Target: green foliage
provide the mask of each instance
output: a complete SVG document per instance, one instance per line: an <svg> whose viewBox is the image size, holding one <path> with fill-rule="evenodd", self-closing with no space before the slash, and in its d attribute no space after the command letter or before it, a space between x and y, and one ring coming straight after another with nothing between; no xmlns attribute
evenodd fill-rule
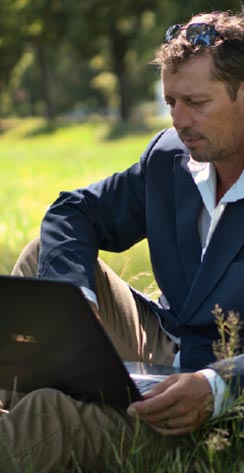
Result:
<svg viewBox="0 0 244 473"><path fill-rule="evenodd" d="M153 85L158 76L153 67L147 64L154 56L154 51L162 42L165 29L172 23L186 22L191 15L200 11L222 10L227 9L240 10L240 0L213 0L208 4L203 0L191 0L183 5L181 0L122 0L116 3L112 0L91 0L87 1L67 0L0 0L0 51L1 57L0 86L1 112L2 116L17 114L21 116L32 115L45 115L50 118L65 111L85 105L93 109L112 107L119 108L121 117L125 119L131 116L134 105L153 97ZM96 57L103 58L98 68L93 67ZM32 60L26 64L26 55L30 54ZM113 81L113 88L109 85Z"/></svg>
<svg viewBox="0 0 244 473"><path fill-rule="evenodd" d="M233 311L228 311L227 317L224 313L221 308L216 304L213 312L215 319L215 321L220 338L216 341L213 342L213 351L215 356L218 361L223 359L230 358L238 354L240 349L240 331L244 325L240 320L240 314Z"/></svg>
<svg viewBox="0 0 244 473"><path fill-rule="evenodd" d="M23 40L21 32L22 30L22 22L18 20L18 4L17 0L1 0L0 5L0 55L1 59L0 78L0 91L2 86L7 83L10 77L12 71L23 51ZM18 34L15 33L18 31Z"/></svg>

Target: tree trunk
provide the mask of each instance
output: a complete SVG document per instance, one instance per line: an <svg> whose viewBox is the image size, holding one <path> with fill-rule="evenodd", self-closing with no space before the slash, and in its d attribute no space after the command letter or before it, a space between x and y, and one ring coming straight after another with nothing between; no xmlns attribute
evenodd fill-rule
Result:
<svg viewBox="0 0 244 473"><path fill-rule="evenodd" d="M35 43L36 54L40 69L41 73L42 91L43 99L46 105L46 115L49 120L52 120L55 116L55 111L52 97L51 88L51 74L49 65L46 57L45 50L43 43L41 38L38 38Z"/></svg>
<svg viewBox="0 0 244 473"><path fill-rule="evenodd" d="M124 37L115 29L114 24L112 24L110 30L111 50L113 61L114 72L117 78L119 86L120 104L120 115L121 119L126 120L130 118L133 99L132 86L128 69L125 58L126 58L127 48L128 50L126 38Z"/></svg>

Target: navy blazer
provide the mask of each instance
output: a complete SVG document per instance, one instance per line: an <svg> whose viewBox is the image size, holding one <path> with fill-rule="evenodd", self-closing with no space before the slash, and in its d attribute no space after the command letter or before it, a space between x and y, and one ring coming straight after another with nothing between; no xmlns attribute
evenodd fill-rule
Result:
<svg viewBox="0 0 244 473"><path fill-rule="evenodd" d="M161 132L153 139L142 156L140 161L121 173L117 173L108 178L83 189L78 189L72 192L62 192L57 200L49 209L42 223L41 234L41 250L38 276L43 277L63 277L72 281L79 286L86 286L95 291L94 270L99 249L118 252L124 251L140 240L147 238L149 247L153 272L158 285L169 303L170 307L157 309L166 328L176 335L181 336L181 367L189 369L199 369L215 361L211 343L219 337L212 311L216 303L225 311L239 311L242 321L244 317L244 200L228 204L216 229L201 264L201 245L198 228L198 218L203 205L201 197L186 164L189 159L189 154L173 128ZM237 375L242 386L244 386L244 355L233 360L233 380ZM222 373L222 364L212 366Z"/></svg>

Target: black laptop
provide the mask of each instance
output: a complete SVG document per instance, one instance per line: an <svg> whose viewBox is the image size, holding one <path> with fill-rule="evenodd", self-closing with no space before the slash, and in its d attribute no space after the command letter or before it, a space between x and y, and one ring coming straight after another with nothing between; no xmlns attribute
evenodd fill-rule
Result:
<svg viewBox="0 0 244 473"><path fill-rule="evenodd" d="M126 407L131 402L142 398L141 383L146 390L148 382L153 383L162 380L165 376L174 371L160 366L153 366L142 363L125 363L121 360L109 338L79 288L69 282L54 280L0 276L0 389L10 390L15 389L19 392L29 392L35 389L46 387L56 388L79 400L103 402Z"/></svg>

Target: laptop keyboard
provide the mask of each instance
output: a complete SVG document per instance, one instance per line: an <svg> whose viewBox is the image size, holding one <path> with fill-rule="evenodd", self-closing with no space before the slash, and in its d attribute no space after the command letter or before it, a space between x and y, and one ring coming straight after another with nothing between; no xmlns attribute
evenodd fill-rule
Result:
<svg viewBox="0 0 244 473"><path fill-rule="evenodd" d="M162 381L168 376L164 375L145 375L135 374L131 374L131 376L138 389L141 393L145 393L145 392L150 390L150 389L161 381Z"/></svg>

